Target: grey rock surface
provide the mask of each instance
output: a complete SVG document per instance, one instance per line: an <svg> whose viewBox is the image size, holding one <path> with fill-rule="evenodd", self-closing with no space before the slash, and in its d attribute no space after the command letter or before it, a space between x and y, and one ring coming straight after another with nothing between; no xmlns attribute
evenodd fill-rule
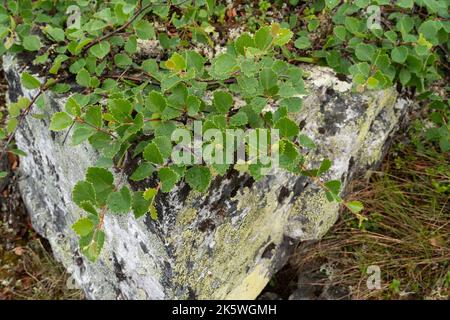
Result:
<svg viewBox="0 0 450 320"><path fill-rule="evenodd" d="M338 205L327 202L323 191L307 178L295 176L281 170L256 182L249 175L232 170L223 177L216 177L205 195L195 192L182 182L171 192L157 198L158 222L146 217L137 221L131 214L120 216L107 215L105 221L106 242L98 262L92 264L80 254L76 236L70 227L82 214L70 199L73 185L84 178L86 168L94 164L98 156L88 144L75 147L63 143L65 133L53 133L48 130L50 116L64 107L65 97L47 93L45 109L32 111L46 115L41 120L28 116L16 134L17 146L28 154L21 159L20 169L22 177L20 185L22 195L36 230L49 241L55 254L91 299L184 299L188 298L207 299L255 299L275 272L283 266L292 250L300 241L320 238L337 221ZM352 93L350 83L338 80L330 69L318 67L307 67L308 76L306 82L309 93L305 98L298 120L303 132L315 140L318 148L307 155L307 164L316 165L325 157L333 160L333 166L327 174L327 179L339 179L345 187L356 174L365 172L379 161L386 145L407 110L409 103L397 97L395 89L359 94ZM8 100L15 101L21 94L30 97L36 92L22 88L19 74L25 70L15 59L5 56L3 65L9 85ZM115 178L126 180L117 173Z"/></svg>

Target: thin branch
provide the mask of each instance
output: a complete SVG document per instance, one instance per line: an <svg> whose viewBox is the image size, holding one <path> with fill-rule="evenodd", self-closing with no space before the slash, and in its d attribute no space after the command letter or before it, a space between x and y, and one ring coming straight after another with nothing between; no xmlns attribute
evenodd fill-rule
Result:
<svg viewBox="0 0 450 320"><path fill-rule="evenodd" d="M85 121L85 120L79 117L78 117L74 119L76 120L75 121L82 124L85 124L95 129L100 132L102 132L109 135L115 139L118 139L118 137L108 130L103 129L95 126L90 123Z"/></svg>
<svg viewBox="0 0 450 320"><path fill-rule="evenodd" d="M136 11L136 13L124 24L120 27L106 34L95 39L89 43L84 47L82 51L84 52L96 44L109 38L121 32L127 28L129 26L145 11L151 7L155 5L155 3L151 3L144 7L143 7Z"/></svg>
<svg viewBox="0 0 450 320"><path fill-rule="evenodd" d="M63 140L62 145L64 145L68 137L68 136L76 121L73 121L69 128L68 129Z"/></svg>
<svg viewBox="0 0 450 320"><path fill-rule="evenodd" d="M19 127L28 113L31 111L33 105L39 97L43 94L44 90L43 88L40 88L38 93L34 96L30 103L26 108L22 110L19 116L17 125L13 132L11 132L8 136L8 138L2 150L1 156L2 155L3 156L7 151L8 147L15 135Z"/></svg>

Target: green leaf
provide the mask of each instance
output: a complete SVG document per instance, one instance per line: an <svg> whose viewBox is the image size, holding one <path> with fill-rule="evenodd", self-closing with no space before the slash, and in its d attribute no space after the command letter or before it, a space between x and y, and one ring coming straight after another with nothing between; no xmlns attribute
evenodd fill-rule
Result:
<svg viewBox="0 0 450 320"><path fill-rule="evenodd" d="M396 3L397 6L404 8L411 9L414 5L414 0L397 0Z"/></svg>
<svg viewBox="0 0 450 320"><path fill-rule="evenodd" d="M166 159L170 157L172 150L172 143L170 139L166 136L158 136L152 140L152 142L148 144L145 148L143 152L144 159L153 163L158 164L163 164Z"/></svg>
<svg viewBox="0 0 450 320"><path fill-rule="evenodd" d="M112 213L120 214L124 214L129 212L131 208L131 195L130 191L127 186L123 186L120 191L110 193L106 201L106 203L109 209Z"/></svg>
<svg viewBox="0 0 450 320"><path fill-rule="evenodd" d="M346 36L347 32L344 26L339 25L339 26L334 27L333 33L339 40L344 41L346 40Z"/></svg>
<svg viewBox="0 0 450 320"><path fill-rule="evenodd" d="M448 134L447 136L443 136L439 138L439 147L440 147L442 152L448 152L450 149L450 137Z"/></svg>
<svg viewBox="0 0 450 320"><path fill-rule="evenodd" d="M132 202L132 208L136 219L141 217L147 213L149 208L150 202L146 200L143 196L144 192L140 191L136 191L138 192L134 192Z"/></svg>
<svg viewBox="0 0 450 320"><path fill-rule="evenodd" d="M237 38L234 44L236 50L239 54L244 55L245 55L245 51L247 47L255 47L255 43L253 37L251 37L248 33L244 33Z"/></svg>
<svg viewBox="0 0 450 320"><path fill-rule="evenodd" d="M231 117L229 123L231 127L239 127L244 125L248 123L248 117L246 113L242 111L239 111L239 112Z"/></svg>
<svg viewBox="0 0 450 320"><path fill-rule="evenodd" d="M354 1L356 6L360 8L365 8L370 4L370 0L357 0L355 1Z"/></svg>
<svg viewBox="0 0 450 320"><path fill-rule="evenodd" d="M297 38L295 42L294 41L294 46L299 49L305 49L311 47L311 42L308 37L304 36L300 36L302 37Z"/></svg>
<svg viewBox="0 0 450 320"><path fill-rule="evenodd" d="M341 183L339 180L331 180L324 183L324 184L328 189L328 190L336 195L338 195L340 191Z"/></svg>
<svg viewBox="0 0 450 320"><path fill-rule="evenodd" d="M153 220L157 220L158 216L157 215L157 211L154 204L155 198L158 192L158 190L154 188L149 188L148 190L147 188L143 194L143 198L147 201L147 205L146 212L148 211L149 212L151 217Z"/></svg>
<svg viewBox="0 0 450 320"><path fill-rule="evenodd" d="M266 94L271 95L275 95L278 91L278 85L277 87L278 79L276 74L272 69L268 68L263 68L265 69L262 69L259 75L259 80Z"/></svg>
<svg viewBox="0 0 450 320"><path fill-rule="evenodd" d="M344 24L347 30L348 31L353 34L358 35L360 34L360 20L356 18L348 16L347 16L344 21Z"/></svg>
<svg viewBox="0 0 450 320"><path fill-rule="evenodd" d="M145 162L138 166L138 167L131 176L130 179L134 181L139 181L144 179L148 177L154 172L155 168L151 163Z"/></svg>
<svg viewBox="0 0 450 320"><path fill-rule="evenodd" d="M87 212L95 216L98 216L98 212L97 211L92 203L87 201L84 201L80 203L79 206L80 207Z"/></svg>
<svg viewBox="0 0 450 320"><path fill-rule="evenodd" d="M317 172L317 176L319 176L324 173L328 171L331 167L332 163L329 159L324 159L321 163L321 164Z"/></svg>
<svg viewBox="0 0 450 320"><path fill-rule="evenodd" d="M218 56L212 61L211 74L213 78L222 80L227 78L232 75L232 73L236 70L238 65L235 57L230 54L225 53Z"/></svg>
<svg viewBox="0 0 450 320"><path fill-rule="evenodd" d="M271 34L271 28L268 26L267 26L260 28L255 34L255 39L254 37L256 49L257 48L261 50L265 50L271 45L273 38Z"/></svg>
<svg viewBox="0 0 450 320"><path fill-rule="evenodd" d="M83 237L84 236L86 236L94 230L94 223L88 218L82 218L80 219L72 225L72 229L74 230L76 234Z"/></svg>
<svg viewBox="0 0 450 320"><path fill-rule="evenodd" d="M352 201L347 203L346 204L347 208L352 212L356 214L363 210L364 206L363 205L360 201Z"/></svg>
<svg viewBox="0 0 450 320"><path fill-rule="evenodd" d="M18 121L17 118L12 118L8 120L6 124L6 131L9 133L13 133L15 129L16 129L18 125Z"/></svg>
<svg viewBox="0 0 450 320"><path fill-rule="evenodd" d="M402 68L399 73L399 77L400 83L404 86L406 86L410 80L411 79L411 75L410 71L406 68Z"/></svg>
<svg viewBox="0 0 450 320"><path fill-rule="evenodd" d="M291 98L286 98L281 100L279 103L279 107L286 107L289 113L290 112L298 112L301 110L303 103L302 99L298 97L289 97Z"/></svg>
<svg viewBox="0 0 450 320"><path fill-rule="evenodd" d="M132 104L127 100L123 99L109 99L108 106L109 111L110 111L116 121L121 122L126 122L131 119L131 115L133 108Z"/></svg>
<svg viewBox="0 0 450 320"><path fill-rule="evenodd" d="M189 95L186 100L186 104L188 113L189 116L193 116L197 115L200 109L201 103L200 99L197 97L193 95Z"/></svg>
<svg viewBox="0 0 450 320"><path fill-rule="evenodd" d="M72 118L65 112L57 112L52 116L50 124L50 130L55 131L60 131L65 129L69 127L73 122Z"/></svg>
<svg viewBox="0 0 450 320"><path fill-rule="evenodd" d="M378 89L380 85L379 80L372 76L367 79L367 88L371 90L376 89Z"/></svg>
<svg viewBox="0 0 450 320"><path fill-rule="evenodd" d="M425 3L429 13L445 12L446 13L448 12L447 3L446 1L430 0L423 0L423 3Z"/></svg>
<svg viewBox="0 0 450 320"><path fill-rule="evenodd" d="M94 188L92 184L92 183L85 181L79 181L74 187L72 193L72 198L75 203L79 206L84 202L89 202L93 204L95 204L96 203L95 192Z"/></svg>
<svg viewBox="0 0 450 320"><path fill-rule="evenodd" d="M280 143L280 155L279 162L281 167L287 170L293 171L297 166L298 168L299 159L300 161L299 153L296 146L290 141L286 140L281 140Z"/></svg>
<svg viewBox="0 0 450 320"><path fill-rule="evenodd" d="M180 179L180 177L176 172L169 168L165 167L164 167L159 170L158 175L161 182L161 191L166 193L170 191Z"/></svg>
<svg viewBox="0 0 450 320"><path fill-rule="evenodd" d="M149 208L150 217L154 220L157 220L158 218L157 210L156 209L154 205L150 205Z"/></svg>
<svg viewBox="0 0 450 320"><path fill-rule="evenodd" d="M355 50L355 54L358 59L362 61L371 61L375 53L375 48L373 45L363 44L365 43L361 43L357 45Z"/></svg>
<svg viewBox="0 0 450 320"><path fill-rule="evenodd" d="M114 63L118 66L124 68L122 67L126 67L132 64L133 61L132 60L128 55L120 53L119 53L114 56Z"/></svg>
<svg viewBox="0 0 450 320"><path fill-rule="evenodd" d="M101 206L105 205L107 199L110 193L115 189L113 184L114 180L113 176L111 172L104 168L96 167L91 167L87 169L86 177L86 181L90 182L93 186L95 191L97 203Z"/></svg>
<svg viewBox="0 0 450 320"><path fill-rule="evenodd" d="M145 71L151 74L152 74L156 75L159 71L159 67L155 59L147 59L142 62L142 67L144 70Z"/></svg>
<svg viewBox="0 0 450 320"><path fill-rule="evenodd" d="M153 203L156 196L158 192L159 191L155 188L147 188L143 194L143 198L148 201L150 202L148 203Z"/></svg>
<svg viewBox="0 0 450 320"><path fill-rule="evenodd" d="M155 31L153 25L153 24L146 20L141 20L134 26L137 36L141 39L146 40L155 38Z"/></svg>
<svg viewBox="0 0 450 320"><path fill-rule="evenodd" d="M391 43L396 44L397 40L397 33L394 31L390 30L384 33L385 36Z"/></svg>
<svg viewBox="0 0 450 320"><path fill-rule="evenodd" d="M156 113L160 113L166 108L167 104L166 98L159 92L157 91L151 91L148 96L146 100L146 107L152 112Z"/></svg>
<svg viewBox="0 0 450 320"><path fill-rule="evenodd" d="M278 46L282 46L288 43L291 39L293 35L292 31L286 28L280 28L277 23L272 25L272 37L273 35L274 39L273 43ZM277 25L276 29L273 26L274 26Z"/></svg>
<svg viewBox="0 0 450 320"><path fill-rule="evenodd" d="M8 174L8 173L4 171L0 171L0 178L5 178Z"/></svg>
<svg viewBox="0 0 450 320"><path fill-rule="evenodd" d="M408 54L408 48L405 46L399 46L401 47L396 47L392 50L391 55L392 60L395 62L399 63L403 63L406 61Z"/></svg>
<svg viewBox="0 0 450 320"><path fill-rule="evenodd" d="M286 117L283 117L276 122L275 127L275 128L280 130L280 133L282 137L291 137L297 135L299 131L298 125L293 121Z"/></svg>
<svg viewBox="0 0 450 320"><path fill-rule="evenodd" d="M161 122L155 123L155 129L154 133L155 137L160 136L171 136L174 131L177 127L174 122L168 121L170 122Z"/></svg>
<svg viewBox="0 0 450 320"><path fill-rule="evenodd" d="M71 115L74 116L80 116L81 114L81 107L80 105L73 96L71 97L69 97L66 103L65 107L65 111Z"/></svg>
<svg viewBox="0 0 450 320"><path fill-rule="evenodd" d="M397 30L401 32L403 34L407 34L413 29L414 25L414 21L411 17L407 15L403 15L397 22L396 26Z"/></svg>
<svg viewBox="0 0 450 320"><path fill-rule="evenodd" d="M77 60L70 65L69 70L71 73L76 74L86 65L86 60L81 58Z"/></svg>
<svg viewBox="0 0 450 320"><path fill-rule="evenodd" d="M79 144L85 141L91 136L95 133L95 129L90 127L84 126L79 126L74 129L72 137L72 145L74 146Z"/></svg>
<svg viewBox="0 0 450 320"><path fill-rule="evenodd" d="M143 151L143 155L144 159L152 163L157 164L162 164L164 163L164 159L161 153L161 152L155 143L156 142L152 142L147 145Z"/></svg>
<svg viewBox="0 0 450 320"><path fill-rule="evenodd" d="M49 73L52 74L57 74L63 62L69 59L68 56L62 54L60 55L59 55L55 58L52 66L49 70ZM56 84L59 85L64 85L62 84ZM54 91L54 86L53 89Z"/></svg>
<svg viewBox="0 0 450 320"><path fill-rule="evenodd" d="M39 50L42 46L42 44L39 37L35 35L28 35L23 38L23 46L25 50L30 51L35 51Z"/></svg>
<svg viewBox="0 0 450 320"><path fill-rule="evenodd" d="M77 73L76 80L77 84L78 84L83 87L89 87L91 82L91 78L89 72L84 68L83 68Z"/></svg>
<svg viewBox="0 0 450 320"><path fill-rule="evenodd" d="M20 115L21 111L27 109L29 106L31 102L28 98L22 97L20 97L17 102L18 103L10 103L8 106L8 112L10 117L16 117ZM1 117L1 113L0 115Z"/></svg>
<svg viewBox="0 0 450 320"><path fill-rule="evenodd" d="M166 61L165 64L166 68L167 68L172 71L177 72L183 71L186 70L187 66L185 58L181 55L175 52L171 57L171 58Z"/></svg>
<svg viewBox="0 0 450 320"><path fill-rule="evenodd" d="M349 72L355 77L358 75L361 75L363 79L365 79L369 76L370 72L370 65L366 62L361 62L363 63L358 63L354 65L353 65L349 68Z"/></svg>
<svg viewBox="0 0 450 320"><path fill-rule="evenodd" d="M125 51L129 54L133 54L137 52L138 49L137 44L137 37L135 36L129 36L124 46Z"/></svg>
<svg viewBox="0 0 450 320"><path fill-rule="evenodd" d="M97 260L102 248L103 248L105 236L104 232L97 229L85 236L80 238L80 247L82 252L91 262L95 262Z"/></svg>
<svg viewBox="0 0 450 320"><path fill-rule="evenodd" d="M52 39L57 42L61 42L65 40L65 34L63 29L51 26L52 25L47 25L44 29L45 33L47 33L51 38Z"/></svg>
<svg viewBox="0 0 450 320"><path fill-rule="evenodd" d="M90 54L91 54L99 59L103 59L110 51L110 45L108 41L103 41L93 46L89 49Z"/></svg>
<svg viewBox="0 0 450 320"><path fill-rule="evenodd" d="M306 135L304 134L300 134L299 137L299 144L303 147L305 147L311 149L315 149L316 147L316 146L313 140Z"/></svg>
<svg viewBox="0 0 450 320"><path fill-rule="evenodd" d="M162 156L167 159L168 158L171 156L172 150L172 142L169 137L165 136L159 136L157 137L156 137L152 140L156 145L160 151Z"/></svg>
<svg viewBox="0 0 450 320"><path fill-rule="evenodd" d="M41 84L40 81L33 76L26 72L23 72L21 76L22 84L26 89L34 89L39 88Z"/></svg>
<svg viewBox="0 0 450 320"><path fill-rule="evenodd" d="M170 106L165 108L160 116L161 120L164 121L170 120L173 119L180 117L183 113L183 111L182 107L170 107Z"/></svg>
<svg viewBox="0 0 450 320"><path fill-rule="evenodd" d="M415 73L419 73L421 72L423 67L423 63L421 59L414 55L409 55L407 59L407 65L410 72Z"/></svg>
<svg viewBox="0 0 450 320"><path fill-rule="evenodd" d="M208 187L210 183L211 179L211 173L209 169L207 167L203 166L194 166L187 170L185 177L186 182L194 189L200 192L204 192Z"/></svg>
<svg viewBox="0 0 450 320"><path fill-rule="evenodd" d="M226 114L229 110L231 107L233 103L233 99L231 95L227 92L223 91L215 91L213 95L213 104L216 109L219 113Z"/></svg>
<svg viewBox="0 0 450 320"><path fill-rule="evenodd" d="M102 126L102 107L99 105L95 105L97 106L93 106L89 107L84 116L84 120L88 123L92 125L97 128L101 128Z"/></svg>
<svg viewBox="0 0 450 320"><path fill-rule="evenodd" d="M325 0L325 3L326 7L330 9L330 10L336 7L341 1L339 0Z"/></svg>
<svg viewBox="0 0 450 320"><path fill-rule="evenodd" d="M439 30L442 26L442 25L439 21L429 20L428 20L423 22L420 26L418 30L419 34L421 34L429 41L435 44L440 40L437 39L437 35Z"/></svg>
<svg viewBox="0 0 450 320"><path fill-rule="evenodd" d="M186 62L187 70L194 69L198 76L199 75L203 72L205 62L205 58L203 56L196 52L192 50L188 50L187 52L186 50Z"/></svg>

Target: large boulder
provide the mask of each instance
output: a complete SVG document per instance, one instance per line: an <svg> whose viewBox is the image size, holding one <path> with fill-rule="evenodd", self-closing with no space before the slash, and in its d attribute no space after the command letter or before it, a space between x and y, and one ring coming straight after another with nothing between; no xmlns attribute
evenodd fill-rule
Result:
<svg viewBox="0 0 450 320"><path fill-rule="evenodd" d="M249 175L232 170L223 177L215 178L206 194L194 193L183 181L171 192L157 198L158 222L148 217L136 220L131 213L126 215L107 215L104 222L106 235L105 246L98 261L92 264L80 254L77 237L70 227L83 213L71 200L71 192L76 181L84 179L85 169L94 164L98 156L88 144L73 147L64 142L65 133L55 133L48 130L50 115L62 109L66 97L47 93L45 107L34 112L46 115L36 118L29 115L16 133L17 146L28 154L21 159L20 168L21 176L20 189L35 229L50 242L55 256L60 260L91 299L165 299L174 298L255 299L274 274L284 265L292 249L301 241L320 238L336 221L338 214L338 204L327 202L323 190L307 178L293 175L281 170L256 182ZM306 84L309 91L298 119L304 133L314 139L318 147L307 155L307 164L316 165L324 158L330 158L334 163L325 178L341 180L344 189L356 174L363 173L379 162L389 140L410 103L397 97L395 89L358 94L351 92L351 83L338 79L330 69L319 67L306 67ZM20 75L26 68L14 58L5 56L2 64L9 84L8 99L14 102L21 94L30 97L36 92L21 87ZM119 172L115 178L126 180Z"/></svg>

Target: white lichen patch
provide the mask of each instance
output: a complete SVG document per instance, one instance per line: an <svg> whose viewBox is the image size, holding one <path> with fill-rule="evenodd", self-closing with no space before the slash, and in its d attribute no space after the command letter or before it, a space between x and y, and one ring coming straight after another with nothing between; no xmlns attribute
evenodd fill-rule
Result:
<svg viewBox="0 0 450 320"><path fill-rule="evenodd" d="M335 90L342 93L349 91L352 87L351 82L342 81L337 78L332 70L328 68L322 67L316 67L313 69L309 66L305 68L309 71L308 79L314 86L319 87L333 88Z"/></svg>
<svg viewBox="0 0 450 320"><path fill-rule="evenodd" d="M163 51L163 49L160 44L161 43L157 40L147 40L137 39L137 44L138 54L149 57L156 57L160 55Z"/></svg>

